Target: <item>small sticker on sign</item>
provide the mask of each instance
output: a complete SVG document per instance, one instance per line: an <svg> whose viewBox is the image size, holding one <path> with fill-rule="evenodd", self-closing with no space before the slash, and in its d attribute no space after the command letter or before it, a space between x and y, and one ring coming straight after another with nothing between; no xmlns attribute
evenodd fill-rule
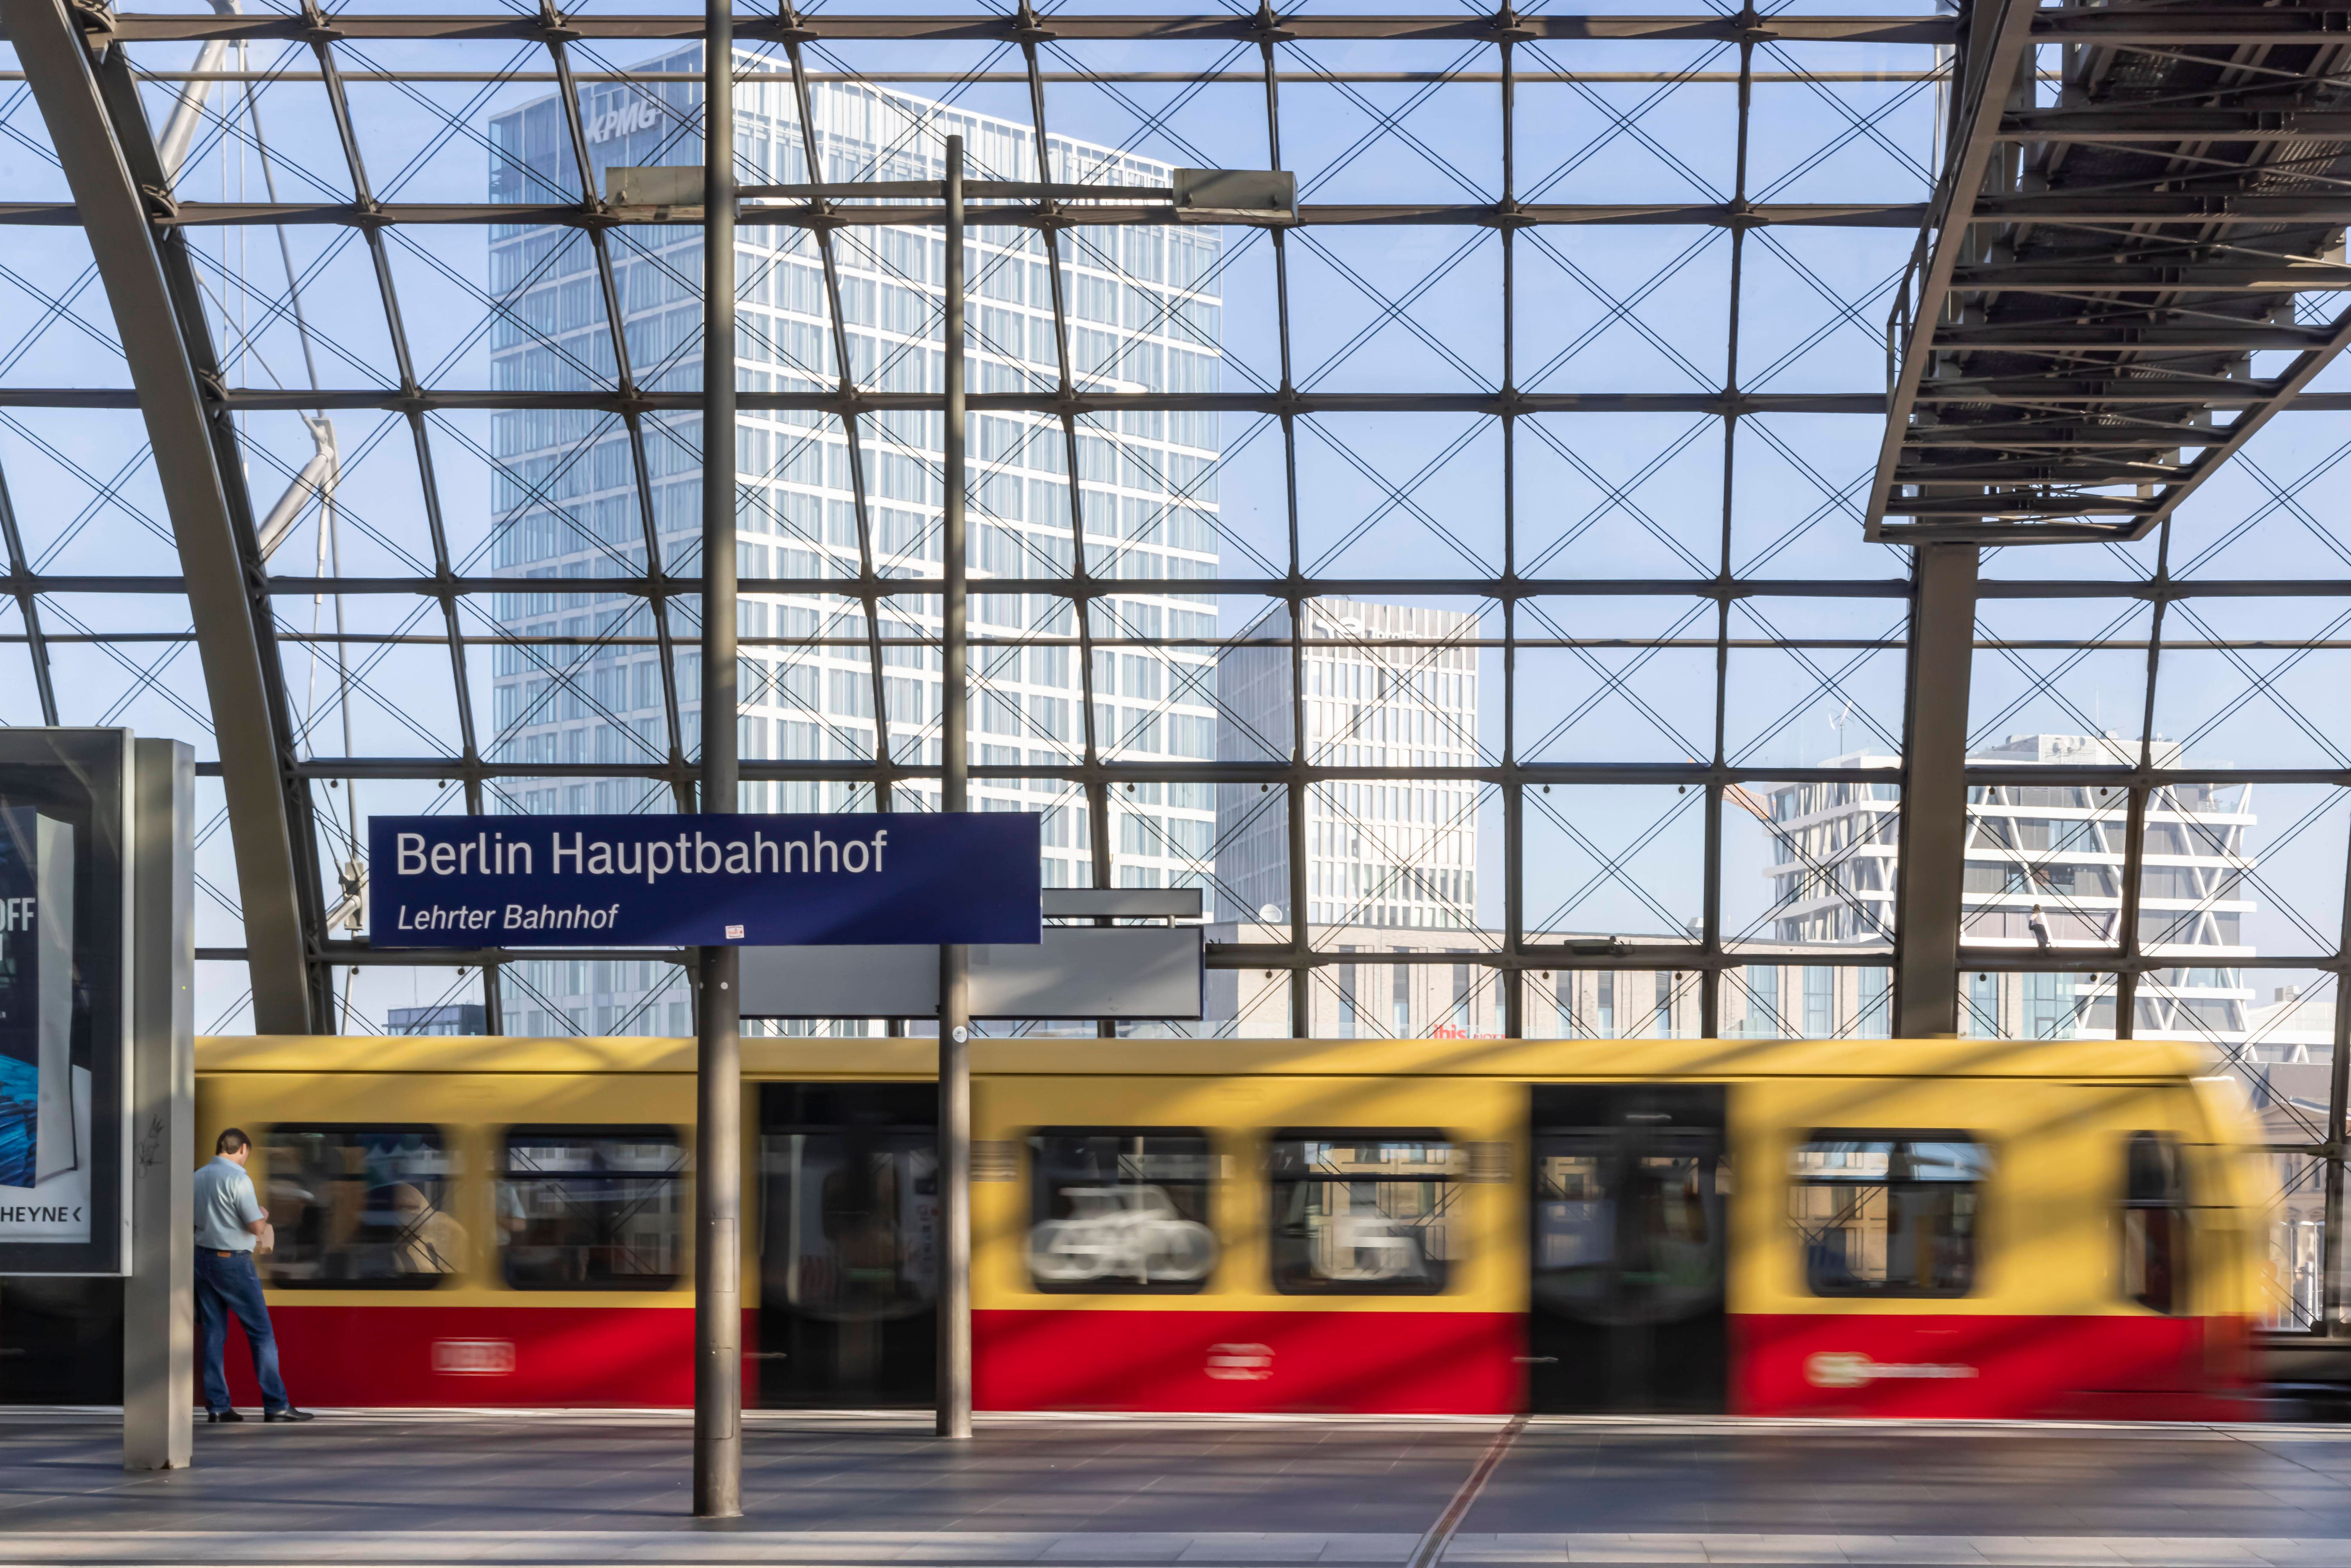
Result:
<svg viewBox="0 0 2351 1568"><path fill-rule="evenodd" d="M745 937L747 928L742 925L727 925L725 928L725 935L727 939L741 939Z"/></svg>

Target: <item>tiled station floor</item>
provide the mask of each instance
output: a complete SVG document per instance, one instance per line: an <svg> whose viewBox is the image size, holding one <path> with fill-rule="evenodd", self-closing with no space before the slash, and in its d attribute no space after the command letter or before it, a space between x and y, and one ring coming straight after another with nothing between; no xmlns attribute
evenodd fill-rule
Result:
<svg viewBox="0 0 2351 1568"><path fill-rule="evenodd" d="M1694 1421L1376 1422L984 1418L972 1443L946 1445L911 1416L757 1416L746 1425L745 1519L721 1527L689 1521L687 1427L672 1416L328 1414L308 1427L197 1427L195 1468L163 1475L125 1475L112 1416L67 1412L0 1413L0 1563L624 1563L1227 1564L1773 1563L2156 1564L2351 1564L2351 1427L1925 1427Z"/></svg>

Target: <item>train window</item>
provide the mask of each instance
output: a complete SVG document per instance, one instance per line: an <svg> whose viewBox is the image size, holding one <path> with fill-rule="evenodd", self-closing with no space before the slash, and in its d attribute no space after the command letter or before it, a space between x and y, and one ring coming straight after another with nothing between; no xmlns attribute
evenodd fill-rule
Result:
<svg viewBox="0 0 2351 1568"><path fill-rule="evenodd" d="M463 1270L467 1242L465 1228L446 1209L455 1164L436 1127L405 1125L275 1125L265 1134L265 1204L276 1233L276 1249L258 1259L266 1283L279 1289L420 1289L435 1287Z"/></svg>
<svg viewBox="0 0 2351 1568"><path fill-rule="evenodd" d="M1726 1208L1730 1190L1730 1167L1707 1130L1636 1128L1538 1132L1534 1188L1534 1293L1538 1306L1564 1317L1607 1325L1679 1322L1719 1303L1723 1288Z"/></svg>
<svg viewBox="0 0 2351 1568"><path fill-rule="evenodd" d="M2122 1287L2126 1297L2152 1311L2168 1315L2183 1312L2187 1306L2188 1202L2184 1154L2178 1141L2168 1134L2143 1131L2132 1134L2126 1147L2126 1187L2122 1223Z"/></svg>
<svg viewBox="0 0 2351 1568"><path fill-rule="evenodd" d="M1282 1293L1434 1293L1444 1289L1447 1264L1456 1260L1451 1210L1466 1165L1465 1152L1437 1133L1347 1131L1277 1133L1269 1145L1269 1174L1271 1189L1273 1284Z"/></svg>
<svg viewBox="0 0 2351 1568"><path fill-rule="evenodd" d="M1032 1223L1027 1248L1032 1281L1040 1291L1198 1291L1217 1260L1217 1241L1207 1223L1212 1155L1206 1134L1185 1128L1052 1128L1040 1130L1029 1139L1032 1165Z"/></svg>
<svg viewBox="0 0 2351 1568"><path fill-rule="evenodd" d="M1975 1270L1981 1189L1991 1172L1990 1149L1963 1132L1821 1131L1797 1147L1792 1157L1790 1213L1802 1239L1808 1288L1824 1296L1958 1296L1971 1291Z"/></svg>
<svg viewBox="0 0 2351 1568"><path fill-rule="evenodd" d="M510 1127L496 1196L497 1237L505 1281L517 1290L590 1290L669 1287L681 1278L684 1249L684 1153L676 1131L665 1126Z"/></svg>

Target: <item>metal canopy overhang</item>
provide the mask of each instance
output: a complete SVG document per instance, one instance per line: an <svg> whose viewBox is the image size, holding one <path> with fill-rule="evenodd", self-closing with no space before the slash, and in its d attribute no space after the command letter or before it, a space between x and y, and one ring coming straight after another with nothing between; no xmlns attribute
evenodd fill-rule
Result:
<svg viewBox="0 0 2351 1568"><path fill-rule="evenodd" d="M2302 299L2351 287L2341 244L2351 199L2351 87L2342 79L2351 14L2300 7L2128 5L2049 10L2008 0L1964 46L1946 172L1889 322L1889 416L1865 516L1865 537L1888 542L2028 543L2139 538L2151 531L2351 344L2351 310L2314 324L2299 319ZM2064 46L2056 104L2036 98L2036 46ZM2256 374L2255 353L2293 356Z"/></svg>

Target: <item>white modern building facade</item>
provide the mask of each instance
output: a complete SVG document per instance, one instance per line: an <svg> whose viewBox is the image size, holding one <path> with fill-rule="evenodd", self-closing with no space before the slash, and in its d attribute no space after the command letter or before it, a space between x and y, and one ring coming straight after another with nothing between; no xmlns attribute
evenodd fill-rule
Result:
<svg viewBox="0 0 2351 1568"><path fill-rule="evenodd" d="M757 393L827 393L840 386L841 345L860 389L936 392L943 388L944 244L938 230L846 226L832 235L841 329L816 240L799 228L743 228L739 236L738 567L744 579L843 580L843 591L743 594L740 748L745 759L939 761L936 597L883 598L871 623L852 582L868 559L878 577L935 577L941 569L942 415L919 410L868 413L855 461L835 414L757 405ZM1216 413L1131 412L1080 419L1074 446L1056 416L979 412L970 417L971 758L981 767L1048 768L1083 761L1088 737L1079 627L1066 598L984 591L986 578L1067 576L1081 537L1092 573L1134 583L1092 609L1092 746L1106 759L1204 760L1215 756L1215 653L1140 644L1217 635L1216 600L1186 585L1217 574ZM647 601L595 580L644 575L651 549L672 575L698 570L700 418L692 413L644 411L635 445L620 413L587 408L496 413L495 570L517 582L496 603L499 627L518 639L495 660L496 757L509 763L662 764L674 709L689 759L700 740L698 629L689 601L673 605L667 661ZM1140 225L1068 229L1061 242L1072 381L1079 390L1215 392L1220 384L1217 229ZM517 223L492 230L489 284L504 312L492 354L497 390L614 392L621 385L594 246L580 229ZM820 177L836 182L939 178L946 135L963 135L973 178L1040 179L1030 128L860 83L810 87ZM967 243L971 391L1052 392L1061 371L1047 256L1033 230L974 228ZM635 388L651 393L700 389L700 230L629 227L606 239ZM504 1021L509 1033L683 1031L685 993L642 963L514 965ZM1208 880L1216 815L1209 785L1165 783L1121 798L1104 829L1113 885L1182 885ZM698 83L585 86L581 119L599 188L605 167L698 163ZM576 201L570 128L553 96L491 120L493 199L517 203ZM1076 787L1037 776L974 780L974 809L1041 811L1047 885L1091 885L1095 826ZM737 157L746 183L810 179L792 83L748 57L737 100ZM671 810L668 787L652 780L566 779L518 780L510 808L533 812ZM1111 185L1166 184L1168 168L1114 150L1055 137L1050 179ZM868 783L768 780L744 785L745 810L873 810ZM936 810L935 783L898 787L892 810ZM647 63L650 71L698 71L699 47Z"/></svg>
<svg viewBox="0 0 2351 1568"><path fill-rule="evenodd" d="M1312 766L1374 768L1468 768L1479 764L1478 616L1447 610L1325 599L1307 601L1297 703L1292 703L1292 623L1287 606L1269 612L1218 658L1217 678L1222 757L1257 760L1287 760L1293 747L1292 713L1304 714L1306 761ZM1464 932L1477 927L1477 785L1468 781L1332 781L1315 785L1305 793L1308 921L1312 925ZM1217 902L1220 920L1289 919L1292 861L1287 820L1254 785L1217 786ZM1403 638L1457 645L1391 646Z"/></svg>
<svg viewBox="0 0 2351 1568"><path fill-rule="evenodd" d="M2053 949L2084 949L2084 974L1970 972L1962 977L1961 1030L1973 1037L2041 1039L2113 1036L2116 999L2112 978L2097 976L2095 951L2116 945L2124 914L2123 876L2128 814L2125 790L2033 782L2034 767L2138 764L2139 743L2114 736L2019 735L1970 756L1970 765L2016 768L2015 781L1970 787L1962 903L1962 943L1970 947L2037 949L2036 907ZM2177 784L2154 791L2147 809L2137 918L2141 952L2171 964L2140 976L2134 1032L2235 1048L2248 1040L2253 994L2236 961L2254 956L2242 926L2256 906L2244 889L2253 815L2250 785ZM1854 769L1854 779L1786 785L1769 793L1772 941L1891 953L1899 814L1898 757L1855 752L1823 766ZM1771 985L1750 988L1751 1034L1817 1034L1811 1026L1771 1028L1822 1008L1858 1022L1882 1019L1885 969L1781 967ZM2181 747L2160 739L2152 746L2156 768L2181 768ZM1828 1032L1883 1035L1884 1025ZM1734 1006L1725 989L1726 1028Z"/></svg>

